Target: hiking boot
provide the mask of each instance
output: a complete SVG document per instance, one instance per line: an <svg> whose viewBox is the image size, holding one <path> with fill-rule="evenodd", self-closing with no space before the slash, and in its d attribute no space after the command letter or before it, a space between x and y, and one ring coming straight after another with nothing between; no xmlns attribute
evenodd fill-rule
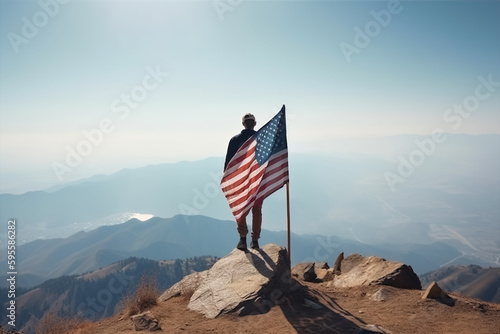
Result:
<svg viewBox="0 0 500 334"><path fill-rule="evenodd" d="M258 249L259 247L258 240L252 240L251 244L250 245L251 248L254 249Z"/></svg>
<svg viewBox="0 0 500 334"><path fill-rule="evenodd" d="M246 237L241 237L239 243L238 243L236 248L240 250L244 250L243 251L247 249Z"/></svg>

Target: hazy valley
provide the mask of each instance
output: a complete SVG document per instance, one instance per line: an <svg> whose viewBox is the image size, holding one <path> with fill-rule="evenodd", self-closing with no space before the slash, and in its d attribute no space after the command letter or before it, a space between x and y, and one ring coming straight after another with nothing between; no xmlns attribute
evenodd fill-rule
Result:
<svg viewBox="0 0 500 334"><path fill-rule="evenodd" d="M495 153L499 146L500 136L472 136L450 135L450 139L439 147L399 183L391 185L386 176L388 172L395 175L409 167L401 161L407 161L424 137L404 136L374 140L373 146L355 154L349 153L355 142L347 140L343 152L337 141L337 154L328 155L311 153L290 154L292 229L292 264L309 261L333 263L338 253L375 255L411 265L424 284L436 279L447 289L493 301L498 299L498 267L500 262L499 185L500 155ZM0 195L0 220L17 219L17 285L23 307L32 307L41 314L48 309L48 303L57 301L66 307L61 311L71 314L77 310L74 297L87 298L78 287L82 281L77 277L107 277L120 262L131 257L142 258L152 266L178 259L208 256L223 257L233 249L237 241L235 224L219 186L223 158L210 158L206 160L155 165L134 169L126 169L110 175L100 175L43 191ZM286 246L285 193L281 190L266 200L261 244L274 243ZM54 283L68 288L62 293L45 294ZM115 299L101 316L114 314L119 297ZM176 274L165 274L169 284L180 277L179 269ZM0 266L6 267L6 251L0 255ZM6 226L2 224L1 243L6 241ZM469 266L449 269L451 265ZM137 271L134 280L141 278Z"/></svg>
<svg viewBox="0 0 500 334"><path fill-rule="evenodd" d="M125 299L132 296L141 282L151 284L159 291L163 291L182 279L186 275L194 271L202 271L210 268L218 258L212 257L197 257L164 261L156 261L147 259L131 257L114 263L110 265L83 275L67 275L48 280L31 289L21 289L16 301L17 313L16 328L21 329L26 333L35 333L39 321L45 313L50 312L67 317L81 317L93 321L112 316L124 308ZM6 289L0 289L2 306L6 303ZM6 322L3 318L1 323L5 326Z"/></svg>
<svg viewBox="0 0 500 334"><path fill-rule="evenodd" d="M499 135L479 136L450 135L446 142L435 147L431 155L400 183L390 184L386 178L387 173L398 175L398 169L405 170L402 166L419 147L416 143L425 143L428 138L420 136L403 136L376 138L368 146L353 139L329 142L336 154L290 154L291 204L292 232L299 234L315 234L337 237L373 246L389 244L429 244L437 241L447 244L458 251L455 257L439 264L476 264L486 266L498 266L500 262L500 206L500 174ZM81 230L89 231L100 226L123 223L131 218L172 217L178 214L207 216L222 220L233 220L227 204L220 190L219 181L223 162L222 158L211 158L199 161L155 165L134 169L126 169L111 175L101 175L44 191L29 192L21 195L0 194L0 220L18 219L17 242L21 244L37 239L64 238ZM285 202L285 190L280 190L267 199L263 208L265 229L277 231L286 229ZM5 226L2 224L1 243L6 240ZM205 237L213 238L211 232Z"/></svg>

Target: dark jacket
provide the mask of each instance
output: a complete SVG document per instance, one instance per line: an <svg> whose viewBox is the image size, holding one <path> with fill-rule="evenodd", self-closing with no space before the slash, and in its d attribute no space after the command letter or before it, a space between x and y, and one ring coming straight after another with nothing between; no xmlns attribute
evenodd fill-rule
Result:
<svg viewBox="0 0 500 334"><path fill-rule="evenodd" d="M224 166L224 170L226 170L228 164L232 158L247 139L249 139L252 135L256 133L256 131L255 130L251 130L243 129L240 134L236 135L230 139L228 147Z"/></svg>

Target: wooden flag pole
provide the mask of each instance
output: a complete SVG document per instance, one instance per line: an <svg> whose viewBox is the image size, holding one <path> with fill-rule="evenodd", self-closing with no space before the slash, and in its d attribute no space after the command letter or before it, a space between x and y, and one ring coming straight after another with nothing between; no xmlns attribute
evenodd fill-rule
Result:
<svg viewBox="0 0 500 334"><path fill-rule="evenodd" d="M289 268L291 272L291 232L290 213L290 201L289 186L289 182L287 182L286 184L286 188L287 208L287 242L289 261Z"/></svg>

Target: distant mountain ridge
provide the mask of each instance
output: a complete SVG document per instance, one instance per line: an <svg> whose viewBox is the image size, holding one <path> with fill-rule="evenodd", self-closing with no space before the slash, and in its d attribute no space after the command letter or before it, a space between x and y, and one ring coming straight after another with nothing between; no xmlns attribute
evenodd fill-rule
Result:
<svg viewBox="0 0 500 334"><path fill-rule="evenodd" d="M228 250L228 243L222 239L234 241L234 235L230 239L228 227L229 223L205 217L201 221L198 217L178 216L170 219L153 218L145 222L133 219L123 224L102 227L88 232L79 232L67 238L61 239L37 240L18 247L17 267L20 273L36 275L45 279L58 277L64 275L77 275L95 270L131 256L140 257L156 260L182 258L206 255L220 255ZM217 230L210 242L202 237L209 234L209 229ZM2 264L5 257L1 256Z"/></svg>
<svg viewBox="0 0 500 334"><path fill-rule="evenodd" d="M171 218L152 218L144 222L134 219L120 225L104 226L88 232L79 232L70 237L61 239L37 240L18 247L17 268L24 274L19 276L18 286L29 287L49 279L65 275L80 275L109 265L114 262L133 256L157 260L209 255L221 257L234 249L238 239L235 222L231 221L222 221L203 216L189 216L179 215ZM392 259L410 264L417 273L423 273L434 269L460 255L456 249L443 243L395 245L372 246L355 241L321 235L300 235L292 234L292 264L305 261L326 261L332 264L340 252L350 253L370 254ZM287 244L286 231L277 232L262 230L261 243ZM0 254L0 266L6 266L5 254ZM25 275L30 280L24 281Z"/></svg>
<svg viewBox="0 0 500 334"><path fill-rule="evenodd" d="M114 315L121 307L120 302L127 296L134 292L142 278L157 284L158 291L162 291L168 288L188 274L197 271L202 271L210 268L219 258L210 256L164 261L157 261L141 258L130 258L119 261L106 267L85 275L64 276L48 280L35 288L23 293L19 293L16 299L17 311L16 328L21 329L26 333L35 333L37 322L45 313L50 312L68 317L79 316L91 320L97 320ZM4 305L7 294L2 293L0 300L0 305ZM0 323L4 324L5 320L1 319Z"/></svg>
<svg viewBox="0 0 500 334"><path fill-rule="evenodd" d="M419 276L424 287L428 286L432 281L436 281L440 287L449 292L457 292L469 296L478 298L482 300L496 303L500 303L500 268L485 268L475 265L470 265L466 266L454 266L444 267L434 271Z"/></svg>
<svg viewBox="0 0 500 334"><path fill-rule="evenodd" d="M361 246L387 249L386 245L395 245L388 253L402 252L402 257L413 252L412 247L419 249L408 263L415 263L416 272L425 272L446 264L475 264L487 267L500 265L498 241L500 208L497 203L500 193L500 154L496 154L500 144L500 135L476 136L447 134L446 142L435 147L434 153L427 156L420 166L416 166L392 192L384 176L386 172L398 173L402 163L420 151L417 143L429 140L428 136L416 136L408 135L373 139L360 154L351 154L354 140L337 139L329 144L346 147L340 154L290 153L290 184L292 232L301 235L310 234L342 239ZM31 192L20 195L0 194L0 220L18 218L17 239L18 245L40 238L69 237L78 229L88 231L96 226L115 224L114 217L127 217L127 213L140 213L163 217L172 217L179 214L194 216L201 215L221 220L234 220L221 192L219 183L223 161L222 157L155 165L133 169L126 169L111 175L100 175L46 192ZM93 258L64 264L44 259L46 266L42 271L57 273L87 270L99 263L107 263L131 255L126 249L100 247L97 255L90 249ZM285 193L282 189L266 199L263 209L264 228L271 231L285 230ZM447 250L432 259L427 254L424 261L417 256L424 248L416 245L438 244ZM30 245L28 249L40 248L42 254L53 246L44 242ZM7 234L5 224L0 224L0 244L5 244ZM380 154L390 146L392 154ZM354 144L359 146L368 142L361 141ZM217 238L208 232L205 237ZM53 253L55 260L62 255ZM150 246L160 249L166 245ZM0 252L0 262L5 254Z"/></svg>
<svg viewBox="0 0 500 334"><path fill-rule="evenodd" d="M404 135L392 137L374 138L366 148L361 144L368 142L351 139L337 139L330 142L343 154L290 153L291 208L295 233L318 233L359 240L372 244L391 242L405 243L418 241L424 243L436 240L435 234L447 234L448 239L456 237L441 225L451 226L467 238L476 233L474 226L483 225L481 230L493 228L495 219L500 213L495 201L499 194L500 177L496 171L500 169L500 158L491 149L500 146L500 135L469 136L447 134L447 141L434 149L433 154L425 158L423 165L415 167L405 165L403 169L413 168L411 175L403 175L403 182L397 184L393 193L386 179L386 173L400 174L402 159L408 162L409 154L418 151L418 143L429 139L425 136ZM63 227L90 222L127 212L137 212L162 217L171 217L178 214L203 215L224 220L233 218L226 201L220 190L220 178L222 174L223 157L154 165L133 169L126 169L110 175L99 175L64 186L20 195L0 194L0 221L16 217L19 221L19 243L41 237L50 238ZM280 190L267 199L263 208L268 230L282 230L285 212L284 191ZM362 154L349 154L349 150L362 150ZM486 238L492 233L487 233L482 237ZM457 224L461 220L468 224ZM0 240L6 237L2 232Z"/></svg>

